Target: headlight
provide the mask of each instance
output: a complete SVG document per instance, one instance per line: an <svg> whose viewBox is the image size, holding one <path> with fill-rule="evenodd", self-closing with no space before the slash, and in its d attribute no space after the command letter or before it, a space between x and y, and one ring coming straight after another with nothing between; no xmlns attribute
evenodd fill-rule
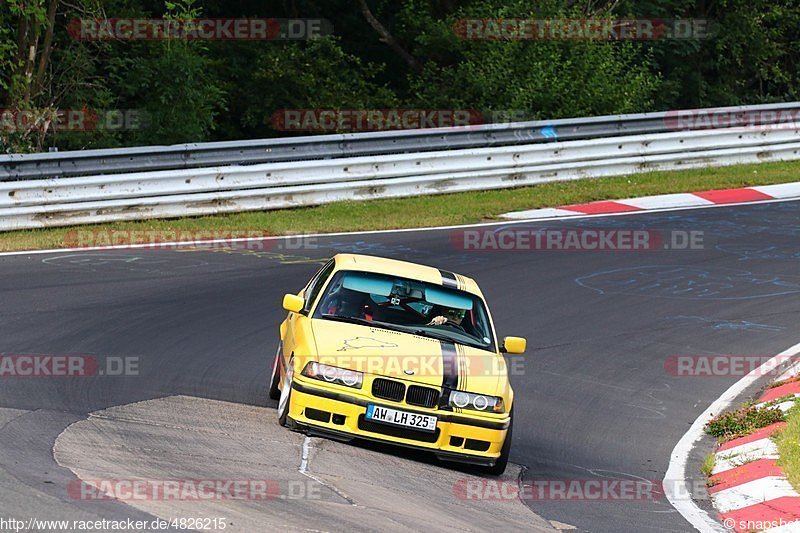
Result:
<svg viewBox="0 0 800 533"><path fill-rule="evenodd" d="M330 383L332 383L354 388L361 388L363 377L362 372L354 371L314 362L309 362L302 371L302 375Z"/></svg>
<svg viewBox="0 0 800 533"><path fill-rule="evenodd" d="M503 398L477 394L461 391L454 390L450 392L449 401L450 406L465 409L475 410L485 412L503 413L504 409Z"/></svg>

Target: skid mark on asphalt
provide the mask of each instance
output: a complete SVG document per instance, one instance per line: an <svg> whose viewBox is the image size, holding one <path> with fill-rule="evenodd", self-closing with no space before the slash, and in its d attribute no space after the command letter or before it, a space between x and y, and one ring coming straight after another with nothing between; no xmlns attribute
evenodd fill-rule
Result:
<svg viewBox="0 0 800 533"><path fill-rule="evenodd" d="M785 326L772 325L753 322L746 320L731 320L719 319L690 315L679 315L677 316L669 316L666 320L672 320L688 322L699 322L712 329L717 330L748 331L756 331L779 332L785 330Z"/></svg>
<svg viewBox="0 0 800 533"><path fill-rule="evenodd" d="M177 258L173 255L160 257L152 255L100 254L89 254L81 253L51 256L40 261L44 264L54 266L69 270L95 272L102 271L120 271L141 272L153 274L166 274L178 271L203 267L209 264L199 259Z"/></svg>
<svg viewBox="0 0 800 533"><path fill-rule="evenodd" d="M574 380L593 385L601 386L626 392L635 392L635 389L624 387L610 383L603 382L595 380L577 377L571 374L564 374L540 369L536 373L543 374L547 374L566 379Z"/></svg>
<svg viewBox="0 0 800 533"><path fill-rule="evenodd" d="M662 389L658 389L654 387L647 389L641 402L630 403L622 404L625 406L643 410L652 414L651 416L641 415L628 415L635 418L652 419L659 419L666 418L666 408L663 401L653 396L657 392L668 392L671 388L668 383L661 384ZM567 380L572 380L596 386L608 388L634 394L638 392L636 389L629 388L609 383L586 378L582 378L569 374L563 374L551 371L543 370L538 370L538 373L552 375Z"/></svg>
<svg viewBox="0 0 800 533"><path fill-rule="evenodd" d="M790 237L800 236L800 225L786 223L786 216L794 216L797 206L796 202L780 202L778 203L743 206L734 209L724 209L724 218L718 218L718 213L713 210L681 211L661 213L650 213L637 216L592 218L575 220L582 225L592 225L609 227L660 228L675 230L692 230L702 227L705 234L727 238L740 238L765 234Z"/></svg>
<svg viewBox="0 0 800 533"><path fill-rule="evenodd" d="M30 410L12 409L10 408L0 407L0 432L4 430L7 426L16 420L30 413Z"/></svg>
<svg viewBox="0 0 800 533"><path fill-rule="evenodd" d="M800 283L777 275L758 275L748 271L720 268L712 269L674 265L647 265L636 267L630 267L597 272L576 278L575 282L581 286L595 291L599 294L621 294L663 298L709 300L744 300L800 293Z"/></svg>
<svg viewBox="0 0 800 533"><path fill-rule="evenodd" d="M246 256L269 260L282 265L311 264L317 264L324 265L331 257L313 257L301 255L284 253L235 247L187 247L174 250L180 253L200 253L204 252Z"/></svg>
<svg viewBox="0 0 800 533"><path fill-rule="evenodd" d="M637 418L652 419L661 419L666 418L666 407L663 401L655 397L656 392L668 393L671 389L670 384L662 383L662 390L658 390L654 387L649 388L645 394L644 402L640 403L629 403L624 405L637 409L641 409L651 414L653 416L637 415L631 415ZM648 398L651 402L647 402Z"/></svg>
<svg viewBox="0 0 800 533"><path fill-rule="evenodd" d="M528 349L532 351L537 351L569 347L599 341L607 341L610 339L627 339L642 332L642 327L634 329L627 329L612 333L610 332L592 336L582 337L578 337L576 333L569 341L565 342L535 345L529 341L528 345ZM657 322L647 326L646 330L652 334L658 332L663 332L675 329L675 325L659 325L663 322Z"/></svg>
<svg viewBox="0 0 800 533"><path fill-rule="evenodd" d="M739 261L746 261L750 260L763 261L789 261L800 260L800 252L795 248L783 248L772 245L768 246L748 244L736 244L726 245L720 244L716 246L717 250L739 256Z"/></svg>
<svg viewBox="0 0 800 533"><path fill-rule="evenodd" d="M560 482L576 486L576 496L585 495L586 499L570 499L565 497L564 503L577 503L582 502L586 505L607 505L613 499L620 501L629 509L633 508L641 512L665 514L677 513L664 497L662 484L661 480L651 479L621 470L585 466L568 462L559 462L562 466L585 474L565 476L557 478L543 479L530 476L526 476L526 482L536 487L537 481L542 481L546 484L552 482ZM599 495L591 492L589 482L603 481ZM664 531L680 531L675 529L660 527L654 524L648 524L647 530ZM551 505L559 503L559 499L555 498L548 502L542 501ZM622 508L618 511L624 515L627 509ZM571 494L568 488L565 494Z"/></svg>

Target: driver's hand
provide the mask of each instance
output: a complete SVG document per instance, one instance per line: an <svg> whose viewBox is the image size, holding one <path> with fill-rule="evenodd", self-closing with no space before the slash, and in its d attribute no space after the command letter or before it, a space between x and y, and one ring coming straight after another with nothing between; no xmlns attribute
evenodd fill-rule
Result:
<svg viewBox="0 0 800 533"><path fill-rule="evenodd" d="M443 316L436 316L426 325L442 325L446 323L448 319Z"/></svg>

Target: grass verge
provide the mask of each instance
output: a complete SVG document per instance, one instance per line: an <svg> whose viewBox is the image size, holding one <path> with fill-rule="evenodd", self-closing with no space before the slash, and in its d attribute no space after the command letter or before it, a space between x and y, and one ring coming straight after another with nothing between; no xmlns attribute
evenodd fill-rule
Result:
<svg viewBox="0 0 800 533"><path fill-rule="evenodd" d="M650 173L604 178L551 183L530 187L360 202L348 201L312 207L166 220L126 222L0 233L0 251L45 249L69 246L68 232L87 229L117 231L141 230L168 231L257 231L273 235L335 232L466 224L494 219L505 212L649 195L731 188L791 182L800 180L800 162L777 162L714 168Z"/></svg>
<svg viewBox="0 0 800 533"><path fill-rule="evenodd" d="M782 467L785 475L795 490L800 491L800 405L797 405L789 410L786 417L787 424L775 437L780 457L777 464Z"/></svg>

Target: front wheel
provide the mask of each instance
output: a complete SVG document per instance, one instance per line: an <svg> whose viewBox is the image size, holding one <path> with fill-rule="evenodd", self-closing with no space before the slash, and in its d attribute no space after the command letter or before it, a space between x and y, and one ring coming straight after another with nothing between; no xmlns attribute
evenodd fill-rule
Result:
<svg viewBox="0 0 800 533"><path fill-rule="evenodd" d="M272 400L278 400L280 397L280 359L282 356L282 343L279 343L277 351L274 358L273 367L270 382L269 393L269 398Z"/></svg>
<svg viewBox="0 0 800 533"><path fill-rule="evenodd" d="M485 467L484 472L490 475L498 476L502 475L505 471L508 463L512 441L513 425L513 413L512 411L506 437L503 445L501 449L501 453L493 467Z"/></svg>
<svg viewBox="0 0 800 533"><path fill-rule="evenodd" d="M281 426L288 427L292 426L291 420L288 418L290 407L290 400L293 376L293 358L291 358L288 363L280 391L278 406L278 420Z"/></svg>

